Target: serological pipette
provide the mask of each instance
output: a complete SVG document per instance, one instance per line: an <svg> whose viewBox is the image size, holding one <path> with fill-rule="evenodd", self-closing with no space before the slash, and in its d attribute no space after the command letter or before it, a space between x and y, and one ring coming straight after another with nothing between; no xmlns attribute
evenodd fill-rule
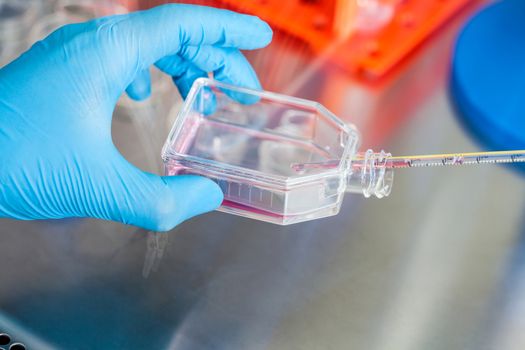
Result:
<svg viewBox="0 0 525 350"><path fill-rule="evenodd" d="M334 159L323 162L295 163L290 166L298 175L314 169L325 170L336 169L341 172L341 166L347 166L347 192L361 192L366 198L374 196L378 198L386 197L391 193L395 169L412 168L485 164L504 164L525 162L525 150L447 154L402 156L394 157L389 153L382 151L378 153L369 150L363 153L357 153L351 160L349 164Z"/></svg>
<svg viewBox="0 0 525 350"><path fill-rule="evenodd" d="M387 153L383 153L381 166L390 169L397 169L419 167L451 166L464 165L491 164L518 163L525 162L525 150L516 150L514 151L480 152L427 155L397 156L394 157ZM324 169L337 168L340 164L340 160L330 160L325 162L301 163L292 164L293 169L298 172L303 172L308 169ZM357 154L353 159L351 165L353 169L359 169L364 167L367 161L373 153L371 150L366 152Z"/></svg>

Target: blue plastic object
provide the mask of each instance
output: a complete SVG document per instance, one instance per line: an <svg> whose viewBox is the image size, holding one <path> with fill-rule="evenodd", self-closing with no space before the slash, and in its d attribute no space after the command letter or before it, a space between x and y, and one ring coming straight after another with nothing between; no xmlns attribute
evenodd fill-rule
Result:
<svg viewBox="0 0 525 350"><path fill-rule="evenodd" d="M35 45L18 59L0 70L0 217L28 220L74 217L91 217L122 222L157 231L167 231L188 218L215 209L221 204L223 196L219 187L208 179L195 176L162 177L141 171L125 160L113 144L111 136L112 112L119 97L125 89L135 99L147 98L150 90L148 70L153 64L172 77L184 97L194 80L213 71L216 79L236 85L259 88L259 80L239 49L254 49L266 46L272 40L272 32L268 25L257 18L228 11L199 6L171 5L126 15L105 17L88 22L63 27Z"/></svg>
<svg viewBox="0 0 525 350"><path fill-rule="evenodd" d="M525 149L525 0L507 0L492 4L481 11L466 25L459 37L453 61L451 83L451 96L462 120L481 142L488 148L496 150L517 149Z"/></svg>

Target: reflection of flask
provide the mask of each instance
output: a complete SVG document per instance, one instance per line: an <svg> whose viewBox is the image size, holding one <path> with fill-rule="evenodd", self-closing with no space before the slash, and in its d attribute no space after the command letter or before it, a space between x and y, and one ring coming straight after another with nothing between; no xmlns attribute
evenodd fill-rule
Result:
<svg viewBox="0 0 525 350"><path fill-rule="evenodd" d="M274 140L270 141L262 141L259 151L260 170L264 172L281 176L293 176L298 173L289 165L295 163L313 163L325 160L321 158L312 158L315 154L311 152L311 150L278 140ZM275 130L278 132L281 130Z"/></svg>
<svg viewBox="0 0 525 350"><path fill-rule="evenodd" d="M297 173L289 166L293 163L303 163L320 162L326 159L320 157L309 149L302 147L298 147L297 144L284 142L284 136L280 139L268 140L262 141L259 150L259 166L262 171L283 176L292 176ZM295 137L300 140L312 139L313 131L315 126L316 114L308 111L289 110L284 112L278 126L272 131L277 135L284 135L288 138Z"/></svg>
<svg viewBox="0 0 525 350"><path fill-rule="evenodd" d="M27 48L27 44L26 37L31 27L37 18L41 13L44 3L40 0L0 0L0 67L8 63L15 58Z"/></svg>
<svg viewBox="0 0 525 350"><path fill-rule="evenodd" d="M210 123L204 123L200 129L194 145L194 150L200 154L203 158L207 158L235 165L240 165L252 160L255 145L249 142L251 138L245 134L235 132L236 127L240 126L254 130L260 130L264 128L267 121L267 111L265 111L264 106L253 105L242 108L235 104L225 105L220 103L213 117L209 118ZM215 120L221 122L228 119L228 125L223 128L216 128Z"/></svg>

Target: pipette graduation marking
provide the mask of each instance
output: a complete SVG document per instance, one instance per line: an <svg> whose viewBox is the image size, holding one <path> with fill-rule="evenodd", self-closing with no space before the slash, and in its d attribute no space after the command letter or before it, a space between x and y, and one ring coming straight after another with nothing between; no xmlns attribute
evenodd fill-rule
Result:
<svg viewBox="0 0 525 350"><path fill-rule="evenodd" d="M398 168L421 167L446 166L453 165L465 165L488 164L516 163L525 162L525 150L521 150L517 151L482 152L470 153L449 154L433 155L426 155L402 157L392 157L387 160L386 167L395 169Z"/></svg>
<svg viewBox="0 0 525 350"><path fill-rule="evenodd" d="M483 152L467 153L405 156L388 157L383 165L385 168L396 169L419 167L430 167L439 166L462 165L489 164L518 163L525 162L525 150L518 150L514 151ZM309 163L296 163L291 166L294 170L300 173L308 169L329 169L336 168L340 165L340 160L330 160L325 162ZM352 161L352 167L358 169L364 166L366 156L363 154L358 154Z"/></svg>

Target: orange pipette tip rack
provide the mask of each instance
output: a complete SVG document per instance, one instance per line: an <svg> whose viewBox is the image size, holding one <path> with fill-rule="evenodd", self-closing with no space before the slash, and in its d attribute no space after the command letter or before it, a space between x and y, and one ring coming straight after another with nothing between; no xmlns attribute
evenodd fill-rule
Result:
<svg viewBox="0 0 525 350"><path fill-rule="evenodd" d="M359 1L365 2L371 0L334 0L330 1L312 0L209 0L193 2L233 9L240 12L254 14L269 22L272 26L299 38L309 44L313 50L320 53L330 48L333 53L329 55L336 63L352 73L365 78L374 79L382 77L391 70L416 48L457 13L475 0L376 0L375 2L391 7L392 12L385 24L371 31L363 31L355 27L359 13ZM368 20L375 21L372 15Z"/></svg>
<svg viewBox="0 0 525 350"><path fill-rule="evenodd" d="M352 72L365 77L374 79L385 75L456 14L474 1L468 0L436 0L414 1L407 0L398 2L394 15L390 23L374 34L364 34L355 32L344 42L340 45L334 58L338 63Z"/></svg>
<svg viewBox="0 0 525 350"><path fill-rule="evenodd" d="M481 0L285 0L187 0L183 2L219 7L256 15L268 22L275 28L290 34L305 42L317 53L329 52L328 56L334 62L360 78L373 79L381 78L390 71L456 14L471 4L478 4ZM391 8L387 21L372 30L361 30L378 19L373 13L362 18L359 13L367 2ZM142 4L148 7L156 4L168 2L180 2L175 0L142 0Z"/></svg>

